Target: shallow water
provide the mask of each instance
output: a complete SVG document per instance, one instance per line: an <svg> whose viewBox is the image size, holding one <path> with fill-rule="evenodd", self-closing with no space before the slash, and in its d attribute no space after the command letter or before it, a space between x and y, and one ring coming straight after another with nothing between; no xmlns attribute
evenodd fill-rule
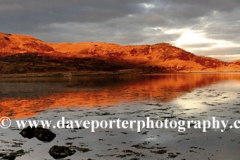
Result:
<svg viewBox="0 0 240 160"><path fill-rule="evenodd" d="M86 120L107 120L112 119L143 120L147 117L158 120L163 120L167 117L173 120L206 120L215 117L219 120L230 120L231 124L234 120L240 119L240 100L240 74L230 73L228 74L168 74L133 76L107 76L85 77L59 78L30 78L8 79L0 79L0 110L1 116L7 116L13 119L49 119L55 122L63 116L67 119ZM88 129L51 129L57 136L52 142L46 143L40 141L35 138L31 139L24 138L19 134L20 130L13 124L10 129L2 130L1 128L0 137L1 144L0 149L0 153L8 153L22 149L27 152L25 155L15 158L20 160L33 159L52 159L48 152L51 147L56 145L74 146L88 148L91 150L87 152L78 151L73 155L66 158L75 160L84 159L127 159L136 158L149 160L150 159L219 159L239 159L240 137L239 130L235 129L229 129L222 133L218 130L210 129L205 133L198 129L189 129L182 133L178 132L177 129L142 129L141 133L137 133L136 128L132 129L98 129L93 133ZM163 154L152 153L161 149L168 151ZM176 157L170 158L172 152ZM141 148L135 147L140 144Z"/></svg>

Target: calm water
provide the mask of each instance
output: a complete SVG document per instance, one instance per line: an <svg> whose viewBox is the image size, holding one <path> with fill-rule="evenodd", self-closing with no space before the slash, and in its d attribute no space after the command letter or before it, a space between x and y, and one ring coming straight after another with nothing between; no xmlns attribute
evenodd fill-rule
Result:
<svg viewBox="0 0 240 160"><path fill-rule="evenodd" d="M88 120L106 120L113 119L142 120L148 117L158 120L164 120L165 117L169 117L174 120L204 120L211 119L213 116L220 120L230 120L231 124L234 120L240 119L240 74L228 73L230 74L176 74L133 76L109 76L87 77L57 78L30 78L8 79L0 79L0 117L7 116L13 119L49 119L55 122L63 116L67 119ZM85 152L77 151L73 156L65 158L76 160L89 158L94 159L106 160L139 158L144 160L171 159L225 159L238 160L240 155L240 130L234 129L229 129L223 133L218 130L209 130L205 133L195 129L190 129L183 133L179 133L176 129L143 129L141 133L137 133L135 129L98 129L95 133L91 133L89 129L51 129L57 136L52 142L46 143L40 141L35 138L31 139L24 138L19 134L20 130L13 124L11 128L6 130L0 129L0 153L8 153L22 149L28 153L15 159L23 160L34 159L40 160L45 159L53 159L48 153L49 149L55 145L73 146L89 148L90 152ZM168 151L163 154L152 153L161 149ZM172 154L178 156L175 158L171 158Z"/></svg>

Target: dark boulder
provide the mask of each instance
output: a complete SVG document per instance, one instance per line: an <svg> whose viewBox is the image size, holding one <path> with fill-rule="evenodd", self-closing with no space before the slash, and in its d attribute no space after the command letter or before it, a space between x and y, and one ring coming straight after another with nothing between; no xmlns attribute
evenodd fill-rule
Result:
<svg viewBox="0 0 240 160"><path fill-rule="evenodd" d="M34 130L34 134L37 139L44 142L51 142L56 136L56 134L55 134L51 131L49 129L37 128Z"/></svg>
<svg viewBox="0 0 240 160"><path fill-rule="evenodd" d="M52 147L49 151L49 153L53 158L57 159L64 158L68 156L73 156L71 155L75 154L76 151L75 150L71 150L69 147L63 146L58 146L56 145Z"/></svg>
<svg viewBox="0 0 240 160"><path fill-rule="evenodd" d="M33 139L31 138L35 137L34 132L35 128L31 128L29 125L28 127L24 129L19 133L25 138Z"/></svg>
<svg viewBox="0 0 240 160"><path fill-rule="evenodd" d="M39 128L41 127L34 128L36 127L31 128L30 126L26 128L21 131L20 133L24 138L28 138L30 139L34 137L35 137L39 140L45 142L51 142L56 136L56 134L55 134L51 131L49 129Z"/></svg>

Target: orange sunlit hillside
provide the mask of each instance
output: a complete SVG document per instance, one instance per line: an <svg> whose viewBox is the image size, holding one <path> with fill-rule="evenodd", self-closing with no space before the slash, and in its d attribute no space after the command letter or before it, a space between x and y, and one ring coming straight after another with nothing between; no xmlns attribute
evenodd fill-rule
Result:
<svg viewBox="0 0 240 160"><path fill-rule="evenodd" d="M189 52L166 43L160 43L152 45L122 46L117 44L96 42L64 43L57 44L47 43L30 36L0 33L0 74L7 74L36 73L69 71L73 72L88 71L117 71L125 69L137 69L146 72L194 72L198 71L205 72L228 71L240 71L240 65L237 63L224 62L210 57L197 56Z"/></svg>

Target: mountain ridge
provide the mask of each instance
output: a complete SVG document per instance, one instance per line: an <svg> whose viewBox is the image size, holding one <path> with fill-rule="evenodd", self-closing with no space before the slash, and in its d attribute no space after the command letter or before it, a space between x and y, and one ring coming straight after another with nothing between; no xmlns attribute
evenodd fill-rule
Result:
<svg viewBox="0 0 240 160"><path fill-rule="evenodd" d="M240 65L236 63L222 61L214 58L199 56L195 55L180 48L171 45L167 43L159 43L151 45L126 45L124 46L112 43L94 42L64 43L47 43L30 36L0 33L0 74L32 73L48 72L71 71L71 72L78 71L116 71L130 69L134 69L146 72L212 72L235 71L240 71Z"/></svg>

